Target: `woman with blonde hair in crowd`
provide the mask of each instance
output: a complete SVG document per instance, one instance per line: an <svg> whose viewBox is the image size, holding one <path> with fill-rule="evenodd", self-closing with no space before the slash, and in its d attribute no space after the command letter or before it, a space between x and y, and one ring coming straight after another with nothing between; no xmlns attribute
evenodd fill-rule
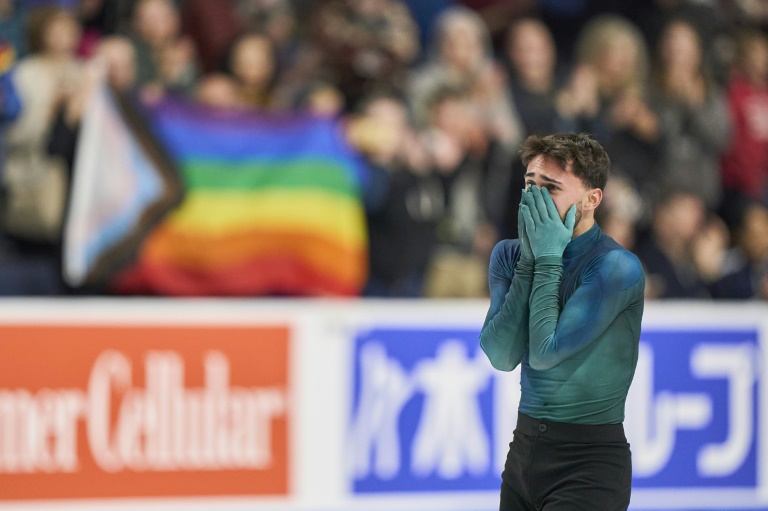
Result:
<svg viewBox="0 0 768 511"><path fill-rule="evenodd" d="M629 21L619 16L607 15L596 18L586 25L578 38L576 63L569 82L558 97L558 108L565 121L563 128L572 131L591 132L603 145L611 156L614 174L628 178L644 197L652 195L655 188L656 170L663 140L657 113L648 96L648 80L649 62L647 49L640 30Z"/></svg>
<svg viewBox="0 0 768 511"><path fill-rule="evenodd" d="M431 297L477 297L487 293L487 260L506 223L506 205L511 199L511 169L524 129L510 96L504 71L494 58L487 27L477 13L465 7L450 7L435 20L431 43L425 63L415 71L410 84L410 97L417 125L421 130L422 138L444 189L446 209L437 226L437 245L427 272L425 294Z"/></svg>
<svg viewBox="0 0 768 511"><path fill-rule="evenodd" d="M507 89L506 79L502 69L494 59L487 27L477 13L465 7L452 7L443 12L437 19L433 28L432 41L426 61L415 73L412 80L410 94L417 120L423 124L427 122L430 100L437 90L449 88L466 90L469 104L486 133L506 146L516 148L523 138L523 128Z"/></svg>

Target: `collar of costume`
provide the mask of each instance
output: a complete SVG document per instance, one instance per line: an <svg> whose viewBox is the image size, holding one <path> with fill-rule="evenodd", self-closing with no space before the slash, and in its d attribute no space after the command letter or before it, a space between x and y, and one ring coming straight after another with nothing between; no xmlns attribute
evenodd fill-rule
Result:
<svg viewBox="0 0 768 511"><path fill-rule="evenodd" d="M574 238L569 242L563 254L563 259L568 259L576 257L585 253L590 245L594 243L600 236L603 233L596 222L589 230Z"/></svg>

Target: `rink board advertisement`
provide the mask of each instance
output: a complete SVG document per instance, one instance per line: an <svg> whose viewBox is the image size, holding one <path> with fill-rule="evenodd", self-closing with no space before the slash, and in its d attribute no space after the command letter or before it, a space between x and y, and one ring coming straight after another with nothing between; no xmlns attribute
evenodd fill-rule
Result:
<svg viewBox="0 0 768 511"><path fill-rule="evenodd" d="M498 468L493 459L492 431L495 424L494 403L495 388L492 368L477 342L478 330L412 330L378 329L359 335L355 341L354 396L350 436L353 455L354 492L359 493L482 490L495 490L498 486Z"/></svg>
<svg viewBox="0 0 768 511"><path fill-rule="evenodd" d="M288 327L185 326L171 325L155 326L3 325L0 364L0 493L3 499L35 499L209 495L244 495L283 494L287 493Z"/></svg>
<svg viewBox="0 0 768 511"><path fill-rule="evenodd" d="M500 476L515 425L520 373L494 371L476 342L487 305L481 301L458 302L274 301L16 301L0 306L0 509L174 509L227 509L327 511L489 511L498 509ZM627 403L625 427L633 452L633 509L768 509L768 305L659 304L647 303L636 373Z"/></svg>

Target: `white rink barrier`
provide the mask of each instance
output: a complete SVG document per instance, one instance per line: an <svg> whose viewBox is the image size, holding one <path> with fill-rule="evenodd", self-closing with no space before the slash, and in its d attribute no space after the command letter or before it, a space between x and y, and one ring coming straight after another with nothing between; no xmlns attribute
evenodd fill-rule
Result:
<svg viewBox="0 0 768 511"><path fill-rule="evenodd" d="M515 424L520 375L493 370L476 342L488 303L484 301L251 300L70 300L0 300L0 510L126 510L483 511L497 510L500 475ZM633 453L633 509L768 509L768 305L757 303L646 303L637 371L628 401L625 425Z"/></svg>

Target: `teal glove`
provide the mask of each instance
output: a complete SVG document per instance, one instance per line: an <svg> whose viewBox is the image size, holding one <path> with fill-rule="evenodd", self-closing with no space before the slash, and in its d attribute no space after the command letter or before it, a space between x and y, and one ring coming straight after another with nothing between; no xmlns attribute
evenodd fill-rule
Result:
<svg viewBox="0 0 768 511"><path fill-rule="evenodd" d="M521 210L525 225L525 230L535 259L546 256L554 256L561 257L566 247L572 238L575 221L576 204L569 209L564 222L560 218L555 205L547 189L533 186L523 194L523 202Z"/></svg>
<svg viewBox="0 0 768 511"><path fill-rule="evenodd" d="M535 259L525 227L525 222L523 216L524 198L527 192L524 189L518 213L518 234L521 252L520 261L526 264L533 265Z"/></svg>

